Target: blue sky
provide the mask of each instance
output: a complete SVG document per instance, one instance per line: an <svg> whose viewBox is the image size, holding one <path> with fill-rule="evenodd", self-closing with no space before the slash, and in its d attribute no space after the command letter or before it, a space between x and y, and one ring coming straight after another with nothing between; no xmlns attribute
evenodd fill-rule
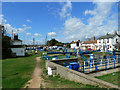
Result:
<svg viewBox="0 0 120 90"><path fill-rule="evenodd" d="M19 38L25 41L26 42L34 37L37 42L38 40L38 43L44 43L46 35L48 36L48 41L51 37L50 38L51 34L53 38L55 38L60 41L65 42L70 42L73 40L83 40L83 41L94 36L98 37L107 33L107 32L112 34L115 31L117 31L118 8L117 3L111 2L112 3L87 2L67 2L63 3L57 2L35 2L37 3L31 2L5 2L1 4L3 5L2 6L3 22L5 23L8 30L8 32L10 35L13 28L15 34L16 32L17 34L17 30L19 30Z"/></svg>

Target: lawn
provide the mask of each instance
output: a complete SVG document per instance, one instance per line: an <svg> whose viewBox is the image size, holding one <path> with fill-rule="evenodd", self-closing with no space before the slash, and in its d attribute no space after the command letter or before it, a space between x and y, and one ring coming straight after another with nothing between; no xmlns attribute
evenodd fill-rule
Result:
<svg viewBox="0 0 120 90"><path fill-rule="evenodd" d="M120 86L120 80L119 82L120 78L120 71L118 72L116 72L109 74L97 77L96 78L106 81L113 84L118 85Z"/></svg>
<svg viewBox="0 0 120 90"><path fill-rule="evenodd" d="M20 88L24 87L24 85L27 81L31 79L32 74L36 64L36 61L35 59L37 56L41 56L38 54L36 55L34 54L31 55L26 57L19 57L15 58L3 59L2 62L2 84L3 88Z"/></svg>
<svg viewBox="0 0 120 90"><path fill-rule="evenodd" d="M51 76L48 76L47 71L45 67L45 59L42 59L40 63L40 67L42 68L44 72L42 76L42 77L45 81L43 82L48 83L46 86L46 88L99 88L99 86L87 85L85 85L81 83L77 83L73 81L70 81L60 77L59 75L53 76L55 77Z"/></svg>

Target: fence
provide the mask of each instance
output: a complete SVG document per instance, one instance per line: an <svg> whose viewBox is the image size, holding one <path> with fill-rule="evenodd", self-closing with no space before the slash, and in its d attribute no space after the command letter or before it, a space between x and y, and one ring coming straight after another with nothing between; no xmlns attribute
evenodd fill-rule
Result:
<svg viewBox="0 0 120 90"><path fill-rule="evenodd" d="M77 56L75 55L76 56L66 55L56 55L50 56L46 54L41 54L41 57L45 59L46 60L52 60L53 58L56 59L60 59L71 58L75 58Z"/></svg>

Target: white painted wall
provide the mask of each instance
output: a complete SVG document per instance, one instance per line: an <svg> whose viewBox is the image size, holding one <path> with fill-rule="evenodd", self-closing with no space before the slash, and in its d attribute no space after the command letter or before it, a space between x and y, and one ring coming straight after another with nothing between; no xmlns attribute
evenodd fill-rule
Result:
<svg viewBox="0 0 120 90"><path fill-rule="evenodd" d="M13 40L12 45L22 45L22 42L20 41L14 41Z"/></svg>
<svg viewBox="0 0 120 90"><path fill-rule="evenodd" d="M15 55L17 56L25 56L25 48L11 48L12 52L17 54Z"/></svg>
<svg viewBox="0 0 120 90"><path fill-rule="evenodd" d="M77 43L74 43L70 44L70 46L73 50L73 48L77 49L80 48L82 43L79 43L79 46L77 46Z"/></svg>
<svg viewBox="0 0 120 90"><path fill-rule="evenodd" d="M99 47L97 49L104 50L104 47L105 47L105 50L110 50L110 51L113 51L113 49L115 49L115 47L113 45L116 44L116 39L118 39L118 42L119 42L119 37L116 35L115 37L112 38L109 38L109 39L99 39L97 40L97 46ZM105 46L109 47L109 49L106 48ZM108 40L110 41L107 43ZM99 43L99 41L102 43ZM104 40L104 43L103 43ZM102 46L102 47L101 46ZM101 48L100 48L101 47Z"/></svg>

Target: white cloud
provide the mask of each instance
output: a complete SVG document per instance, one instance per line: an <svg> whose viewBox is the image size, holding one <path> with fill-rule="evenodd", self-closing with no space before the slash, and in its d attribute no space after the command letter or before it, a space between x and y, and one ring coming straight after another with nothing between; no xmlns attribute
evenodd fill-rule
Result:
<svg viewBox="0 0 120 90"><path fill-rule="evenodd" d="M31 20L28 19L25 21L29 22L33 22Z"/></svg>
<svg viewBox="0 0 120 90"><path fill-rule="evenodd" d="M28 26L24 24L21 26L25 27Z"/></svg>
<svg viewBox="0 0 120 90"><path fill-rule="evenodd" d="M31 33L26 33L26 35L31 35Z"/></svg>
<svg viewBox="0 0 120 90"><path fill-rule="evenodd" d="M43 35L36 33L33 35L39 37Z"/></svg>
<svg viewBox="0 0 120 90"><path fill-rule="evenodd" d="M54 37L58 35L54 32L49 32L48 35L52 37Z"/></svg>
<svg viewBox="0 0 120 90"><path fill-rule="evenodd" d="M8 34L12 34L12 32L17 33L22 33L26 31L24 30L27 30L31 28L30 26L26 26L23 28L15 28L13 27L9 24L7 24L3 23L4 27L5 25L6 33Z"/></svg>
<svg viewBox="0 0 120 90"><path fill-rule="evenodd" d="M67 41L78 40L80 39L83 40L86 38L90 38L94 36L95 35L97 37L103 35L104 35L108 32L109 33L113 33L113 32L118 30L118 22L116 18L114 18L112 12L111 14L112 5L115 3L111 2L94 2L95 6L96 7L92 10L87 10L83 13L86 15L89 14L93 17L88 18L87 21L88 24L85 24L82 20L82 19L74 17L71 17L66 20L64 24L64 28L63 31L64 35L66 38L62 39L64 38L60 39L65 42Z"/></svg>
<svg viewBox="0 0 120 90"><path fill-rule="evenodd" d="M70 0L67 0L67 1L63 6L60 13L59 12L60 17L65 18L71 16L72 4Z"/></svg>

